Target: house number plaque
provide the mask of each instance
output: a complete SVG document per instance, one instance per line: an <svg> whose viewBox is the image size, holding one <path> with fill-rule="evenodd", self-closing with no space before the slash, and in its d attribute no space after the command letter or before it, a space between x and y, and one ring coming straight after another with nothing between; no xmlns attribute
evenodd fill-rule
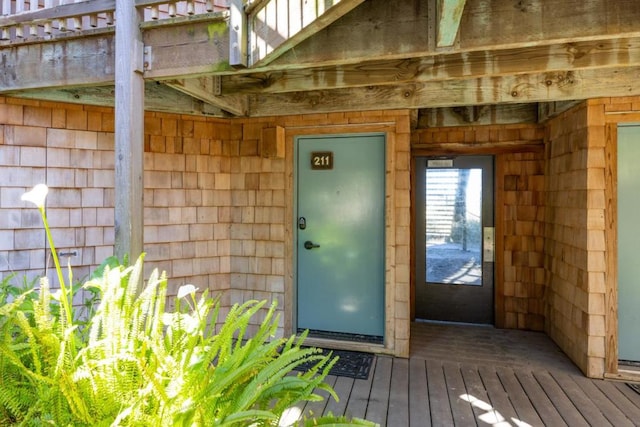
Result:
<svg viewBox="0 0 640 427"><path fill-rule="evenodd" d="M333 152L311 152L311 170L329 170L333 169Z"/></svg>

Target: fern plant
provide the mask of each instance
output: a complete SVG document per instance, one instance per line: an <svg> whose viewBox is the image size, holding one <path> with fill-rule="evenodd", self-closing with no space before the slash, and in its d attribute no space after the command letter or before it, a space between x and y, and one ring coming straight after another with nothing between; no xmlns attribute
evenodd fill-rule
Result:
<svg viewBox="0 0 640 427"><path fill-rule="evenodd" d="M301 401L323 399L316 391L324 390L337 400L336 392L323 381L337 358L322 355L318 349L302 347L305 336L275 339L278 322L275 304L266 309L264 301L251 301L232 307L222 323L217 321L220 313L220 301L189 285L181 287L171 306L176 307L167 311L167 277L154 270L146 282L142 277L144 255L132 266L108 260L83 286L84 290L91 290L100 303L84 317L78 316L71 302L79 288L65 285L58 262L55 258L61 290L51 292L46 278L41 279L39 291L27 290L20 292L5 279L0 287L0 425L117 426L277 426L286 409ZM317 420L306 420L307 425L355 423L369 425L366 421L328 417ZM252 318L263 308L267 313L256 333L247 333ZM293 373L297 366L310 363L314 366L306 371ZM50 236L43 208L40 208L46 231Z"/></svg>

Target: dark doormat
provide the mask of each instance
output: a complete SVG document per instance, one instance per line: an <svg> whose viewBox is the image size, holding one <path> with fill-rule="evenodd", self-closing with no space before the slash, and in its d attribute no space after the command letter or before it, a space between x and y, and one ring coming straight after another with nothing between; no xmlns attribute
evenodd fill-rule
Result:
<svg viewBox="0 0 640 427"><path fill-rule="evenodd" d="M331 369L329 374L331 375L348 377L356 379L368 379L371 366L373 361L374 355L370 353L352 351L340 350L321 349L323 356L331 352L333 357L337 356L340 358ZM307 371L312 365L311 363L306 363L295 368L300 371Z"/></svg>

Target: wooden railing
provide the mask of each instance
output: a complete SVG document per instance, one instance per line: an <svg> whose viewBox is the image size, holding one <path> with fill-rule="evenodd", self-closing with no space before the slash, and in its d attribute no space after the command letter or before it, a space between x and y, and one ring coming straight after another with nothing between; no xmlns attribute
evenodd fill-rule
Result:
<svg viewBox="0 0 640 427"><path fill-rule="evenodd" d="M37 0L0 0L0 44L28 42L34 39L43 38L64 34L109 27L114 25L115 0ZM135 5L142 13L143 21L150 21L215 12L228 11L227 0L136 0Z"/></svg>

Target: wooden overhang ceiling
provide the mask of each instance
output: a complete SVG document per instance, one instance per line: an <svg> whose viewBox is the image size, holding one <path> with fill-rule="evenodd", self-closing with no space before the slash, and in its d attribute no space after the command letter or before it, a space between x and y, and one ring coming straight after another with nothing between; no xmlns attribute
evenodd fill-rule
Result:
<svg viewBox="0 0 640 427"><path fill-rule="evenodd" d="M148 110L221 116L261 116L407 108L422 111L429 124L452 112L461 122L478 123L485 116L500 116L508 122L538 120L540 111L552 111L564 102L591 98L640 94L640 0L565 0L561 2L536 0L309 0L302 3L315 7L313 19L304 18L304 12L282 0L262 0L243 5L233 0L229 12L208 13L143 22L141 26L143 41L140 70L146 80L145 105ZM0 94L30 98L113 106L115 49L114 31L112 27L20 41L0 41ZM103 12L113 5L113 0L92 0L87 3ZM0 18L0 27L26 21L24 16ZM140 8L160 2L150 0L136 0Z"/></svg>

